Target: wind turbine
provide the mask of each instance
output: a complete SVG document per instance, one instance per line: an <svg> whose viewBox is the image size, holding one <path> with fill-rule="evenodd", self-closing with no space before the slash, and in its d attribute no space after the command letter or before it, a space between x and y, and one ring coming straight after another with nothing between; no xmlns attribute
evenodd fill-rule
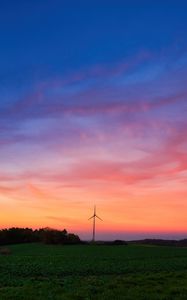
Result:
<svg viewBox="0 0 187 300"><path fill-rule="evenodd" d="M99 217L97 216L96 211L96 206L94 206L94 212L93 216L88 219L89 220L93 218L93 235L92 240L94 243L95 239L95 228L96 220L95 219L97 218L101 220L102 222L103 220Z"/></svg>

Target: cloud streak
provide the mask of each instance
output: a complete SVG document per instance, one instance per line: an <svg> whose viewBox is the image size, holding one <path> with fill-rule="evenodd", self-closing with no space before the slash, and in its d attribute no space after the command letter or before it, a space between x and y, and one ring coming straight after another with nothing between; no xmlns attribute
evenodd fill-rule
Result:
<svg viewBox="0 0 187 300"><path fill-rule="evenodd" d="M152 208L156 207L156 201L161 209L166 197L171 197L171 189L174 204L168 210L168 218L172 221L173 213L176 208L179 193L181 204L187 195L186 184L187 156L186 158L187 142L186 103L187 91L185 82L186 64L180 65L181 56L174 61L170 55L166 61L164 57L147 53L135 56L128 61L107 67L102 65L69 75L65 78L61 77L39 82L33 86L33 90L15 95L15 101L6 105L0 105L0 162L1 166L0 181L0 202L5 198L15 209L19 202L23 205L22 212L17 213L17 218L29 214L35 227L41 219L44 225L54 225L61 221L71 225L87 228L86 222L80 223L79 217L86 220L87 216L85 211L94 203L98 203L104 211L109 207L113 208L113 203L119 203L122 210L126 208L130 215L138 219L138 209L145 208L141 212L146 220L145 224L141 223L144 229L150 220L146 207L150 204ZM121 224L123 218L118 211ZM67 214L74 217L64 219ZM125 225L131 229L130 223ZM186 222L183 229L187 228ZM63 212L61 217L59 210ZM151 225L155 229L155 223Z"/></svg>

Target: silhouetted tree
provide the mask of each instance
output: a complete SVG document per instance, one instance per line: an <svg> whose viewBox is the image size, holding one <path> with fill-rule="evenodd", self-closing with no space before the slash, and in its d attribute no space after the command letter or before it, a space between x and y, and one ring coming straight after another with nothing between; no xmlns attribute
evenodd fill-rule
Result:
<svg viewBox="0 0 187 300"><path fill-rule="evenodd" d="M67 230L66 229L62 230L57 230L49 228L44 228L36 230L33 230L29 228L20 228L12 227L12 228L0 230L0 245L12 244L21 243L42 242L46 244L75 244L80 242L80 238L77 235L73 234L68 234Z"/></svg>
<svg viewBox="0 0 187 300"><path fill-rule="evenodd" d="M67 243L70 244L77 244L81 242L81 241L78 235L72 234L74 233L69 233L67 236Z"/></svg>

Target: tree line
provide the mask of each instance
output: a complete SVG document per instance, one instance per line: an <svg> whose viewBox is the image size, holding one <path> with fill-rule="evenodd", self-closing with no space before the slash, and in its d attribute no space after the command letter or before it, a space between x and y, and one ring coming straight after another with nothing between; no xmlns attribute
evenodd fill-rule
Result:
<svg viewBox="0 0 187 300"><path fill-rule="evenodd" d="M49 228L43 228L34 230L30 228L23 228L11 227L13 228L4 229L0 230L0 245L4 245L22 243L28 243L39 242L47 244L77 244L81 243L81 241L78 235L72 233L68 233L66 229L62 230L58 230Z"/></svg>

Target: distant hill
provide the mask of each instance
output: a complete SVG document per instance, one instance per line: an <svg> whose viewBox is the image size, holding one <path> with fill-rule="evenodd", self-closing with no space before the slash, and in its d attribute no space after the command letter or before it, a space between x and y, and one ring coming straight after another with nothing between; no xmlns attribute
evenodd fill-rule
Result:
<svg viewBox="0 0 187 300"><path fill-rule="evenodd" d="M144 239L142 240L137 240L131 241L128 243L133 244L138 244L151 245L168 246L174 246L183 247L187 247L187 239L177 240L173 240L157 239Z"/></svg>

